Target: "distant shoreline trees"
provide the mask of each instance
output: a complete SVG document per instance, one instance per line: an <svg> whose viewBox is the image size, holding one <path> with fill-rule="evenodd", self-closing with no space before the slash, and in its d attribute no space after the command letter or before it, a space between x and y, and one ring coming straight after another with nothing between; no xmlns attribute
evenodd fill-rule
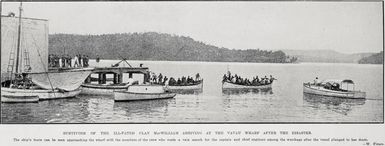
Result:
<svg viewBox="0 0 385 146"><path fill-rule="evenodd" d="M365 57L359 60L359 64L383 64L383 51L379 52L381 53L377 53L367 57Z"/></svg>
<svg viewBox="0 0 385 146"><path fill-rule="evenodd" d="M197 61L220 62L249 62L272 63L292 63L297 61L297 58L288 56L282 51L270 51L257 49L237 50L233 49L221 48L196 41L189 37L152 32L148 32L144 33L134 33L114 34L92 35L57 34L53 34L49 36L49 54L68 54L72 56L76 54L86 54L92 58L96 58L96 56L105 59L120 59L124 58L132 60L153 60L176 61Z"/></svg>

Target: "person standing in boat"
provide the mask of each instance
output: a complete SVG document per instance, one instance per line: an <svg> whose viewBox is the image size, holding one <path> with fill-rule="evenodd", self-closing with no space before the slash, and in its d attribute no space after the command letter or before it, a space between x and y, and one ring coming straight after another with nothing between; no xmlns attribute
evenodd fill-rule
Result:
<svg viewBox="0 0 385 146"><path fill-rule="evenodd" d="M79 67L78 59L78 55L75 55L74 60L74 67Z"/></svg>
<svg viewBox="0 0 385 146"><path fill-rule="evenodd" d="M317 86L321 83L320 82L318 78L317 76L316 79L314 81L314 85L318 85Z"/></svg>
<svg viewBox="0 0 385 146"><path fill-rule="evenodd" d="M72 57L71 59L70 55L67 54L67 58L66 56L68 66L71 67L72 67Z"/></svg>
<svg viewBox="0 0 385 146"><path fill-rule="evenodd" d="M274 77L273 78L271 74L270 76L270 83L273 83L274 80L276 80Z"/></svg>
<svg viewBox="0 0 385 146"><path fill-rule="evenodd" d="M62 68L66 67L66 59L64 53L61 57L61 64L62 66L60 67L64 67Z"/></svg>
<svg viewBox="0 0 385 146"><path fill-rule="evenodd" d="M196 81L199 81L200 79L200 74L198 72L196 75Z"/></svg>
<svg viewBox="0 0 385 146"><path fill-rule="evenodd" d="M52 67L52 54L49 54L48 57L48 66L51 67Z"/></svg>
<svg viewBox="0 0 385 146"><path fill-rule="evenodd" d="M89 56L87 55L85 56L86 60L86 67L90 66L89 65Z"/></svg>
<svg viewBox="0 0 385 146"><path fill-rule="evenodd" d="M59 55L56 55L54 56L55 60L54 58L55 62L54 60L55 64L55 67L60 67L60 60L58 56Z"/></svg>
<svg viewBox="0 0 385 146"><path fill-rule="evenodd" d="M83 67L82 61L82 57L80 53L78 56L78 59L79 67Z"/></svg>
<svg viewBox="0 0 385 146"><path fill-rule="evenodd" d="M96 62L99 63L100 59L99 55L97 55L96 58Z"/></svg>
<svg viewBox="0 0 385 146"><path fill-rule="evenodd" d="M85 67L86 67L86 60L85 55L82 55L81 62L82 60L82 66Z"/></svg>
<svg viewBox="0 0 385 146"><path fill-rule="evenodd" d="M88 61L88 56L87 55L83 55L83 60L84 64L83 62L84 66L84 67L88 67L89 66Z"/></svg>

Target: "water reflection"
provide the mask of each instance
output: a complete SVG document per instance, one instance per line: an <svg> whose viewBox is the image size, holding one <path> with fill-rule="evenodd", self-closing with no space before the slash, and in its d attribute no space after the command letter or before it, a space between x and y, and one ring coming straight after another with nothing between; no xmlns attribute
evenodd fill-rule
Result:
<svg viewBox="0 0 385 146"><path fill-rule="evenodd" d="M2 122L7 123L19 123L23 122L27 119L34 119L35 113L33 112L33 108L39 103L1 103L1 114ZM30 121L33 122L35 121Z"/></svg>
<svg viewBox="0 0 385 146"><path fill-rule="evenodd" d="M175 102L174 99L162 99L158 100L146 100L142 101L122 102L115 102L113 106L113 110L116 111L124 112L124 114L127 118L127 120L133 119L134 116L142 116L140 115L146 116L150 115L154 113L162 114L166 114L168 110L168 105L173 102Z"/></svg>
<svg viewBox="0 0 385 146"><path fill-rule="evenodd" d="M364 105L366 100L364 99L354 99L342 98L332 97L322 96L304 93L303 99L304 97L305 104L308 104L310 108L311 107L317 109L321 109L325 108L329 110L331 110L337 113L343 114L344 115L348 115L351 110L352 112L353 107L358 106Z"/></svg>
<svg viewBox="0 0 385 146"><path fill-rule="evenodd" d="M266 89L222 89L222 93L225 95L238 95L251 93L256 94L260 94L264 95L273 94L272 88L268 88Z"/></svg>

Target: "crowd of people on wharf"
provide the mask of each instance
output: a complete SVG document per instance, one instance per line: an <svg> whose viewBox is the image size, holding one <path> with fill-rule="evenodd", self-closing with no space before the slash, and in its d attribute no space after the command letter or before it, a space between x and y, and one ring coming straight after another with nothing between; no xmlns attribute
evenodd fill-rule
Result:
<svg viewBox="0 0 385 146"><path fill-rule="evenodd" d="M49 54L48 59L48 61L49 67L60 68L66 68L75 67L73 68L80 67L88 67L89 65L89 56L87 55L78 54L73 57L73 58L69 55L68 54L64 55Z"/></svg>
<svg viewBox="0 0 385 146"><path fill-rule="evenodd" d="M198 72L195 76L195 80L193 77L187 76L188 77L183 76L180 78L176 79L172 77L168 78L167 76L163 76L161 73L157 76L154 72L150 78L150 83L163 85L176 86L183 86L194 85L198 84L202 81Z"/></svg>
<svg viewBox="0 0 385 146"><path fill-rule="evenodd" d="M227 82L240 85L250 86L254 86L267 85L273 83L274 80L276 80L271 74L269 79L267 76L266 76L260 79L257 75L255 78L254 76L252 80L245 78L240 77L242 76L236 75L238 74L232 75L229 71L226 76L226 74L224 74L223 78L223 82Z"/></svg>

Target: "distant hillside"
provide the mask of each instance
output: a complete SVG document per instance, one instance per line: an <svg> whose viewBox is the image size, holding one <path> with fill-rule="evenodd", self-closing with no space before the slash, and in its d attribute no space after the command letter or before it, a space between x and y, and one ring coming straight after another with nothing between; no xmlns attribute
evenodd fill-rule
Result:
<svg viewBox="0 0 385 146"><path fill-rule="evenodd" d="M84 54L94 58L97 56L104 59L117 59L126 58L132 60L157 60L180 61L205 61L228 62L258 62L285 63L294 61L297 59L288 57L283 51L269 51L256 49L242 50L238 50L223 48L219 48L215 46L209 45L202 42L196 41L189 37L152 32L148 32L146 33L134 33L116 34L94 35L53 34L49 36L49 54L68 54L72 56L76 54Z"/></svg>
<svg viewBox="0 0 385 146"><path fill-rule="evenodd" d="M383 51L379 52L381 53L377 53L370 56L365 57L360 60L359 61L360 64L383 64Z"/></svg>
<svg viewBox="0 0 385 146"><path fill-rule="evenodd" d="M299 62L318 62L337 63L358 63L359 60L363 58L374 54L372 53L364 53L350 54L346 54L338 52L331 50L282 50L284 53L290 56L294 56L297 57Z"/></svg>

